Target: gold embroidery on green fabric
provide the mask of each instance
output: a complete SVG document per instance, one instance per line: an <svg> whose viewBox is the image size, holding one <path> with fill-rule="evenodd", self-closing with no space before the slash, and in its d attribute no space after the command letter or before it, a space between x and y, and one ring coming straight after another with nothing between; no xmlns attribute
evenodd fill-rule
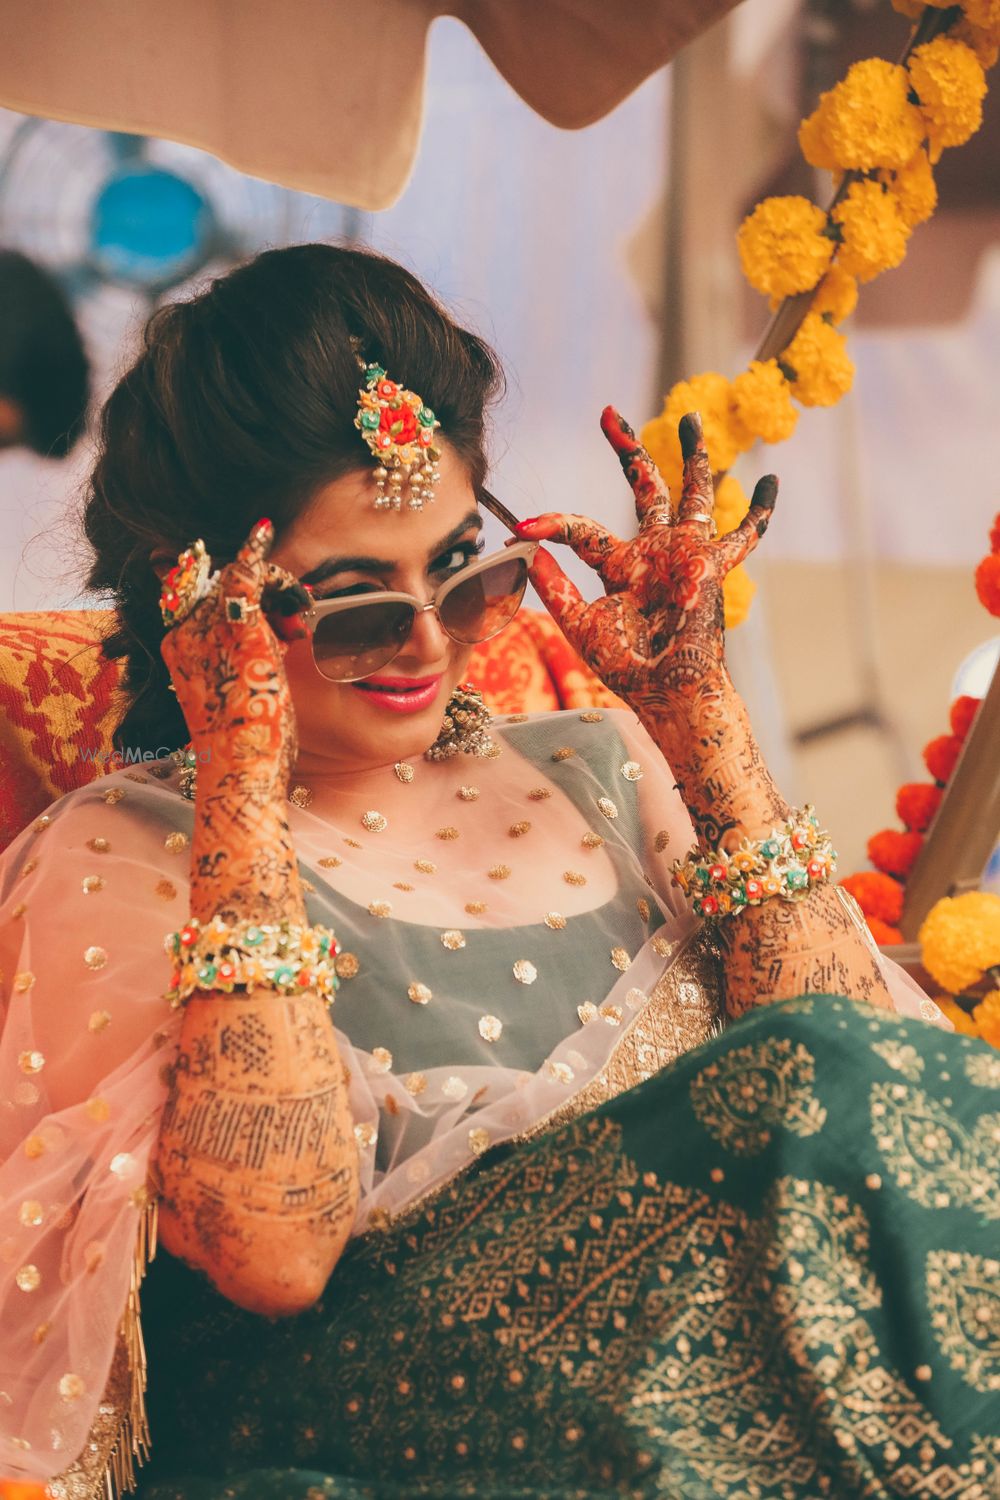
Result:
<svg viewBox="0 0 1000 1500"><path fill-rule="evenodd" d="M912 1082L918 1082L924 1070L924 1060L913 1045L890 1039L871 1044L871 1050L896 1071Z"/></svg>
<svg viewBox="0 0 1000 1500"><path fill-rule="evenodd" d="M995 1166L1000 1135L1000 1114L981 1115L972 1134L942 1105L921 1091L898 1083L875 1083L870 1096L871 1123L875 1141L895 1181L916 1202L927 1209L971 1207L988 1220L1000 1218L1000 1185Z"/></svg>
<svg viewBox="0 0 1000 1500"><path fill-rule="evenodd" d="M965 1072L970 1082L979 1087L1000 1089L1000 1053L994 1049L988 1050L968 1052L964 1059Z"/></svg>
<svg viewBox="0 0 1000 1500"><path fill-rule="evenodd" d="M342 1389L375 1425L368 1437L393 1470L413 1454L414 1475L444 1474L435 1455L461 1453L498 1479L518 1434L516 1482L566 1494L589 1471L622 1495L648 1494L641 1477L654 1462L668 1493L737 1495L746 1500L873 1494L871 1475L892 1473L910 1496L987 1498L991 1457L983 1446L980 1467L949 1460L950 1440L907 1379L884 1360L868 1316L880 1309L881 1293L870 1264L870 1228L863 1209L835 1187L787 1176L774 1183L756 1217L695 1187L665 1183L623 1153L621 1126L601 1115L587 1117L493 1168L488 1178L455 1182L402 1238L407 1254L371 1243L408 1315L383 1305L388 1339L352 1336L337 1347ZM461 1369L440 1373L440 1352L457 1328L466 1354ZM587 1458L564 1474L568 1450L587 1441ZM377 1418L388 1400L395 1414L391 1432ZM448 1493L464 1493L460 1467Z"/></svg>
<svg viewBox="0 0 1000 1500"><path fill-rule="evenodd" d="M701 1070L690 1085L692 1107L701 1124L723 1147L737 1156L755 1156L769 1144L773 1130L779 1126L803 1138L820 1132L828 1115L811 1090L815 1076L815 1060L806 1047L783 1037L731 1050Z"/></svg>
<svg viewBox="0 0 1000 1500"><path fill-rule="evenodd" d="M952 1366L974 1389L984 1392L1000 1390L1000 1261L962 1252L937 1250L928 1253L926 1265L927 1298L931 1311L931 1322L940 1347Z"/></svg>

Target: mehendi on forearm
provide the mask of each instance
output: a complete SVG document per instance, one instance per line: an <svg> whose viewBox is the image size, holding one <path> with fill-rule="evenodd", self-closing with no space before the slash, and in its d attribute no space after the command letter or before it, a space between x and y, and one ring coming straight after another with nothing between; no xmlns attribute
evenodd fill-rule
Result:
<svg viewBox="0 0 1000 1500"><path fill-rule="evenodd" d="M206 1272L224 1295L254 1311L275 1315L296 1311L318 1298L351 1233L358 1199L358 1160L343 1071L326 1002L313 991L287 997L269 990L195 995L187 1004L159 1133L157 1163L161 1189L160 1232L167 1249ZM284 796L296 745L294 713L277 640L265 620L231 624L218 601L205 600L165 638L164 653L200 757L191 863L191 914L202 919L306 922L304 900ZM256 530L235 563L225 570L219 593L258 599L270 570L263 562L270 539Z"/></svg>

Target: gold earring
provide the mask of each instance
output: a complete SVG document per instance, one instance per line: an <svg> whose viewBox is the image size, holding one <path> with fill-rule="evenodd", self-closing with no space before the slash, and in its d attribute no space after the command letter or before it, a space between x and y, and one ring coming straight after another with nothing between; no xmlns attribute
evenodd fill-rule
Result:
<svg viewBox="0 0 1000 1500"><path fill-rule="evenodd" d="M457 686L449 700L440 732L435 742L424 752L425 758L432 761L448 759L460 752L481 757L494 757L500 753L500 748L489 734L491 717L482 694L470 683Z"/></svg>

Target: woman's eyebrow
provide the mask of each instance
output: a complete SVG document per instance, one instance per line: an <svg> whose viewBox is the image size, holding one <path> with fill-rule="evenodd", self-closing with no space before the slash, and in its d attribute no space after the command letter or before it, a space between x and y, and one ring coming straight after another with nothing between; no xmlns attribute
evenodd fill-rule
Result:
<svg viewBox="0 0 1000 1500"><path fill-rule="evenodd" d="M398 567L398 560L359 555L328 558L300 577L300 582L305 585L314 586L341 572L360 572L389 577ZM478 510L473 510L442 539L433 546L428 555L431 560L446 551L471 528L481 530L483 522Z"/></svg>

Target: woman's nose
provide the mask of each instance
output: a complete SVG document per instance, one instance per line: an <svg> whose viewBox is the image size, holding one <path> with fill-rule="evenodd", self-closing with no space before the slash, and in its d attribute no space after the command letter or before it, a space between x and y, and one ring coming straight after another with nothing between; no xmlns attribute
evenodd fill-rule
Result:
<svg viewBox="0 0 1000 1500"><path fill-rule="evenodd" d="M426 663L438 663L450 653L451 639L441 626L437 611L433 609L425 609L417 614L407 646L407 653Z"/></svg>

